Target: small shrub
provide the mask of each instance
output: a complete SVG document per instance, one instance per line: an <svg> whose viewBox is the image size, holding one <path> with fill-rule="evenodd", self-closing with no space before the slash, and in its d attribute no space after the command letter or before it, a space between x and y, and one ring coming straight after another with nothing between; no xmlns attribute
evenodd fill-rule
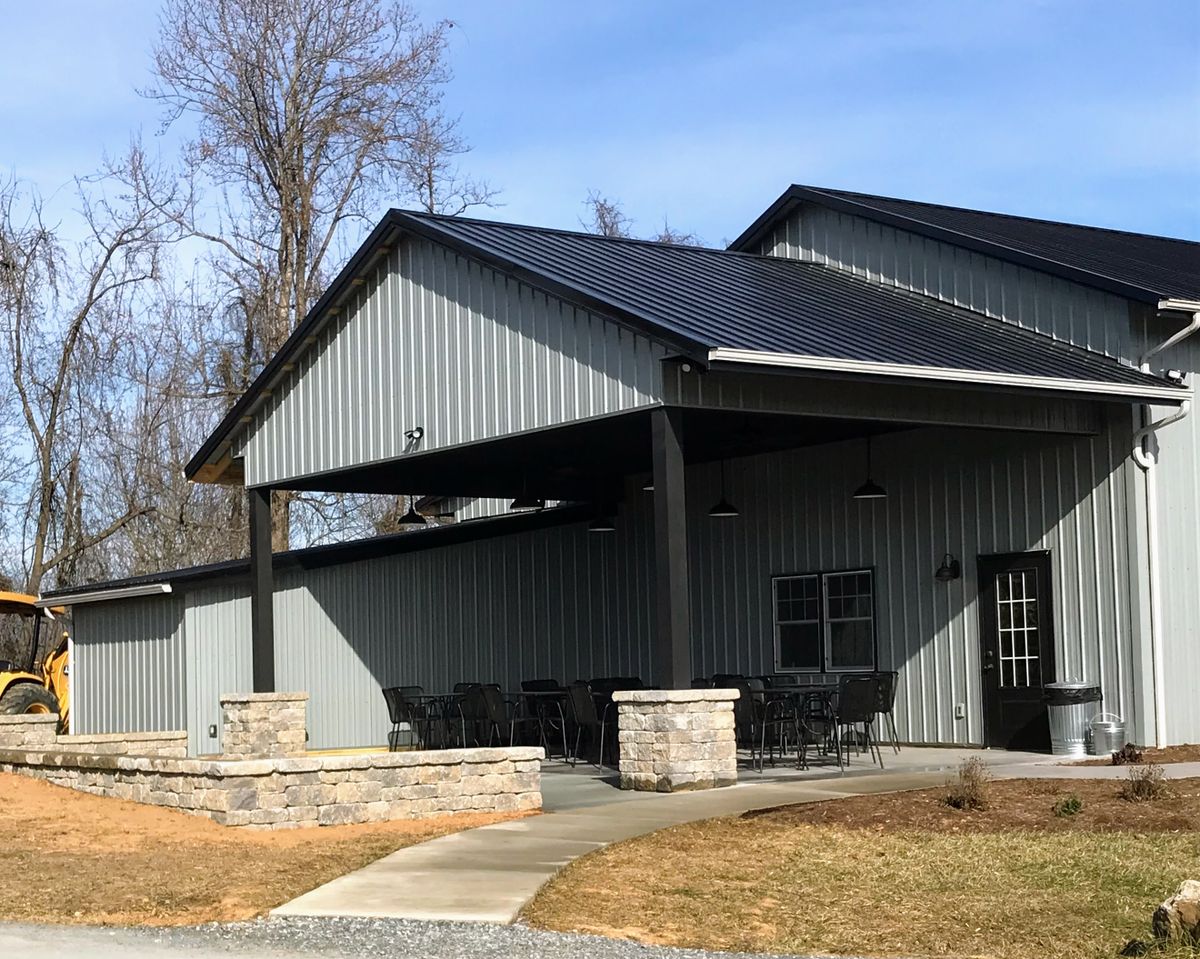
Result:
<svg viewBox="0 0 1200 959"><path fill-rule="evenodd" d="M1142 766L1131 766L1127 778L1122 784L1120 792L1121 798L1133 802L1147 802L1159 800L1169 797L1171 792L1162 767L1154 763Z"/></svg>
<svg viewBox="0 0 1200 959"><path fill-rule="evenodd" d="M1140 764L1143 760L1143 753L1132 743L1126 743L1121 749L1112 753L1112 765L1116 766Z"/></svg>
<svg viewBox="0 0 1200 959"><path fill-rule="evenodd" d="M1077 795L1067 795L1053 804L1052 809L1055 816L1061 818L1066 818L1071 817L1077 814L1082 810L1084 805L1082 800Z"/></svg>
<svg viewBox="0 0 1200 959"><path fill-rule="evenodd" d="M948 790L943 802L955 809L970 811L982 811L988 807L988 796L991 778L983 760L978 757L971 757L960 765L955 778L948 783Z"/></svg>

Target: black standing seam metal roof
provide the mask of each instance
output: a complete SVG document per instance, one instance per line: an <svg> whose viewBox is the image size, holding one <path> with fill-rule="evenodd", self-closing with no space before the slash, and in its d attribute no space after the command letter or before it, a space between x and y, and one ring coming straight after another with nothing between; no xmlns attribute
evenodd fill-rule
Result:
<svg viewBox="0 0 1200 959"><path fill-rule="evenodd" d="M969 209L817 187L794 185L730 246L731 250L749 250L772 224L790 212L800 202L807 201L859 215L961 245L975 246L1001 258L1040 266L1048 272L1070 271L1073 279L1151 303L1163 299L1200 299L1200 242Z"/></svg>
<svg viewBox="0 0 1200 959"><path fill-rule="evenodd" d="M809 262L693 247L612 238L409 212L401 218L427 227L420 231L461 247L475 248L581 290L630 315L709 349L722 348L868 362L1163 388L1164 382L1106 357L929 298L873 283L841 271Z"/></svg>
<svg viewBox="0 0 1200 959"><path fill-rule="evenodd" d="M312 331L379 245L398 229L433 240L559 296L620 320L684 355L707 363L709 349L723 348L1006 375L1064 379L1161 390L1169 385L1107 357L964 310L813 263L734 251L675 245L471 219L391 210L314 307L185 467L186 476L194 476L214 455L283 366L303 350Z"/></svg>

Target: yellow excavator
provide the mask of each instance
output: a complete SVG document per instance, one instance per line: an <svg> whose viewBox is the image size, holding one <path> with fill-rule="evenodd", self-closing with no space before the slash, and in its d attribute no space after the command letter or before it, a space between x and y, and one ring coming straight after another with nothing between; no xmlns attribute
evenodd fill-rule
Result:
<svg viewBox="0 0 1200 959"><path fill-rule="evenodd" d="M46 630L59 631L58 618L66 613L62 607L38 609L35 596L0 590L0 622L9 641L7 645L10 650L27 650L23 663L0 659L0 714L57 713L60 718L60 731L68 731L69 715L68 634L62 631L41 663L36 662Z"/></svg>

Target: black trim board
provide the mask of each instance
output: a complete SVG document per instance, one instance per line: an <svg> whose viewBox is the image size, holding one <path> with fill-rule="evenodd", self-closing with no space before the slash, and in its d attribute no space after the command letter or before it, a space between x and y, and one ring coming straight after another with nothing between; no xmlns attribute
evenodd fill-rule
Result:
<svg viewBox="0 0 1200 959"><path fill-rule="evenodd" d="M367 539L287 551L273 554L272 567L274 572L297 569L314 569L414 552L580 523L593 518L594 512L589 505L566 505L528 513L513 514L385 535ZM107 581L60 588L41 594L46 598L158 583L191 584L216 580L251 581L250 559L239 559Z"/></svg>

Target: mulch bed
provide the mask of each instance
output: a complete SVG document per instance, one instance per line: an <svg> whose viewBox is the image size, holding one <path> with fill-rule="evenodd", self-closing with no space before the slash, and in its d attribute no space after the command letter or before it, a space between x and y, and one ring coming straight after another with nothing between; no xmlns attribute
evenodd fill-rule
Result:
<svg viewBox="0 0 1200 959"><path fill-rule="evenodd" d="M1200 826L1200 777L1170 781L1171 798L1138 804L1119 797L1120 780L1001 780L990 783L987 810L966 812L945 805L946 788L939 788L877 796L865 796L744 813L746 819L764 818L774 825L815 824L889 831L921 830L942 833L970 833L1027 830L1042 832L1081 831L1159 833L1194 831ZM1071 816L1054 816L1054 803L1068 796L1076 796L1084 803L1081 811Z"/></svg>
<svg viewBox="0 0 1200 959"><path fill-rule="evenodd" d="M1141 764L1157 764L1161 765L1186 762L1200 762L1200 744L1184 744L1161 749L1148 747L1141 750L1142 756ZM1071 764L1086 766L1106 766L1113 765L1111 757L1101 757Z"/></svg>

